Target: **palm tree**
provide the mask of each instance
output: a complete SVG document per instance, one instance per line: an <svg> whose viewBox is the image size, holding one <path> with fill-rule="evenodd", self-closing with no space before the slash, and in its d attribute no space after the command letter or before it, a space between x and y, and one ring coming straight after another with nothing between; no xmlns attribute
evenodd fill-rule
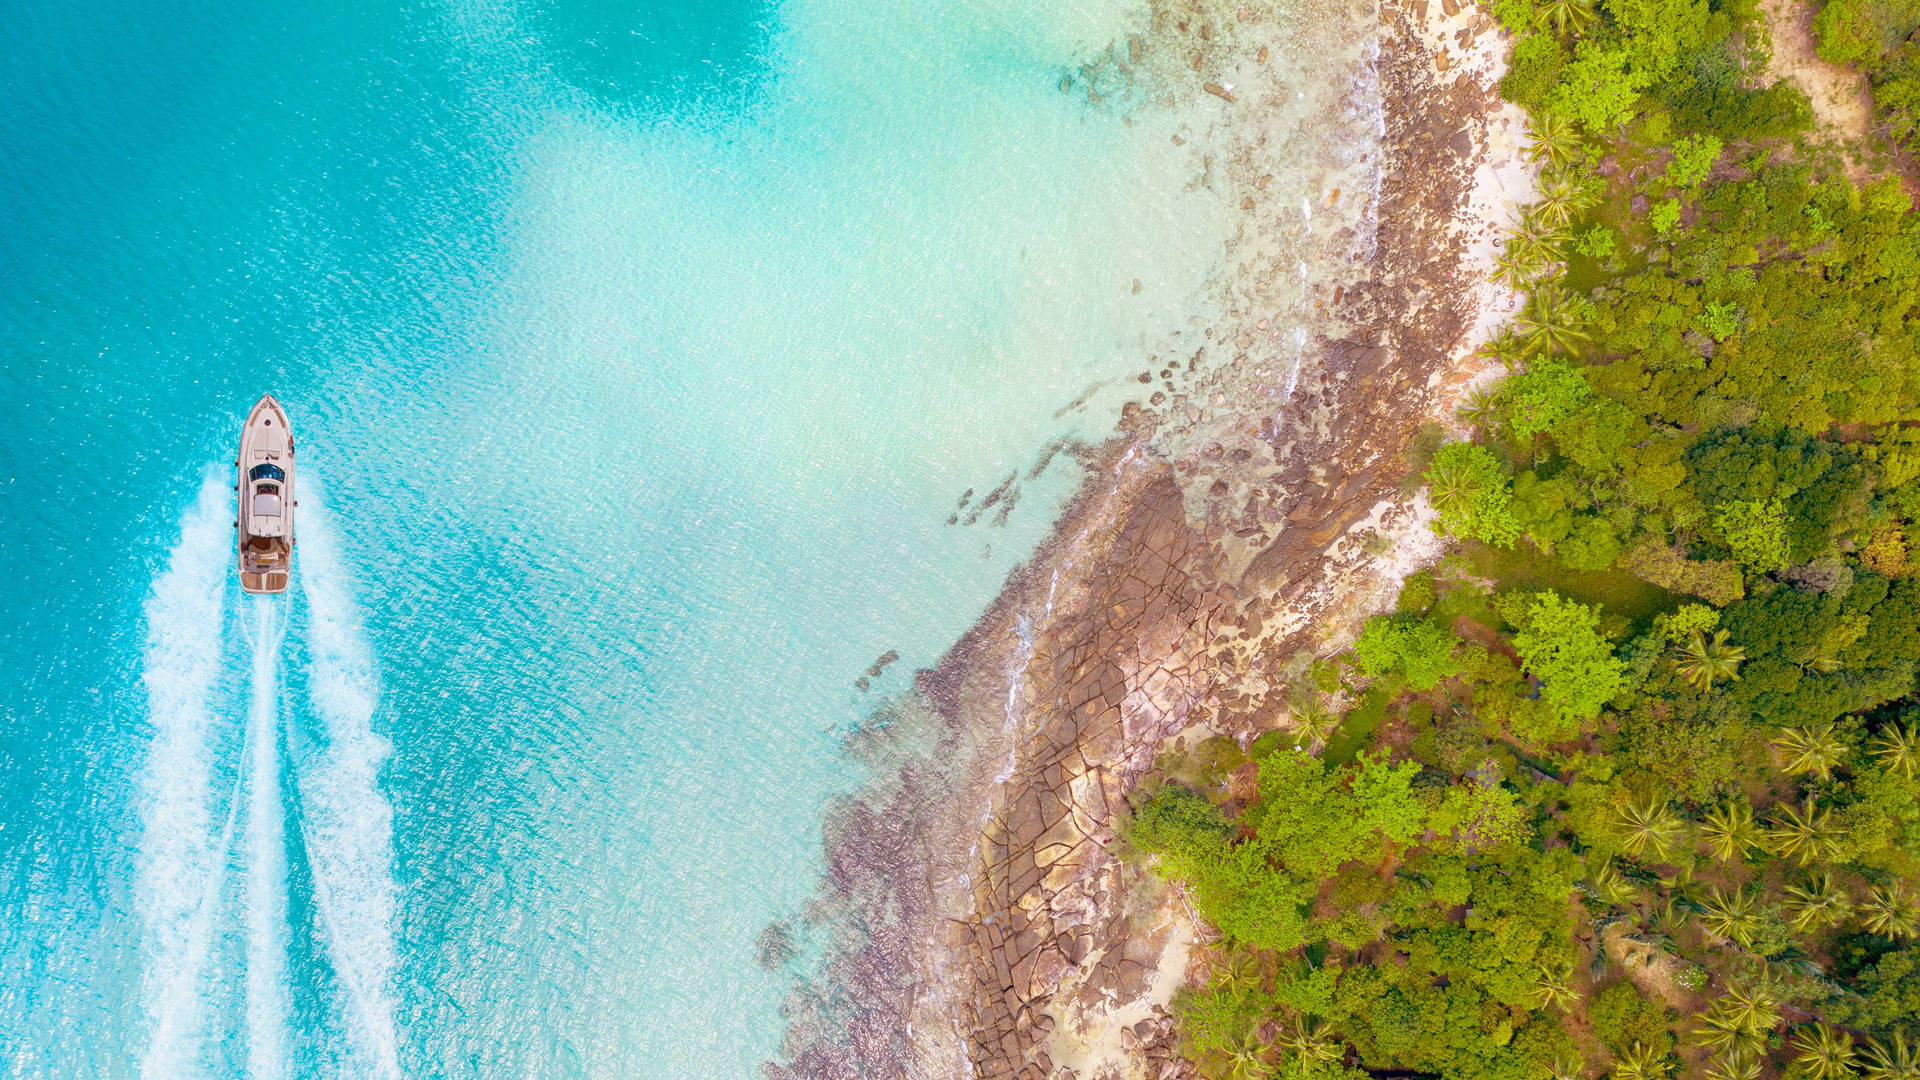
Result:
<svg viewBox="0 0 1920 1080"><path fill-rule="evenodd" d="M1586 880L1586 888L1590 895L1606 903L1616 906L1624 906L1634 895L1633 888L1609 860L1601 864L1599 868L1588 873Z"/></svg>
<svg viewBox="0 0 1920 1080"><path fill-rule="evenodd" d="M1503 244L1504 250L1531 265L1546 267L1563 261L1559 246L1569 238L1564 232L1549 227L1529 210L1521 215L1520 219L1510 230Z"/></svg>
<svg viewBox="0 0 1920 1080"><path fill-rule="evenodd" d="M1701 631L1695 631L1689 640L1674 647L1680 654L1675 666L1685 680L1701 691L1711 690L1716 681L1722 678L1737 681L1739 664L1745 659L1744 648L1728 644L1729 631L1722 629L1715 632L1710 642Z"/></svg>
<svg viewBox="0 0 1920 1080"><path fill-rule="evenodd" d="M1274 1075L1274 1067L1267 1057L1269 1048L1259 1042L1257 1035L1250 1032L1242 1043L1236 1045L1228 1051L1228 1067L1224 1076L1225 1080L1270 1080Z"/></svg>
<svg viewBox="0 0 1920 1080"><path fill-rule="evenodd" d="M1436 464L1428 474L1429 487L1428 496L1431 503L1444 519L1449 515L1466 515L1482 493L1481 483L1464 465Z"/></svg>
<svg viewBox="0 0 1920 1080"><path fill-rule="evenodd" d="M1268 1059L1271 1047L1261 1039L1256 1026L1248 1029L1239 1042L1229 1050L1229 1067L1226 1075L1229 1080L1264 1080L1273 1074L1272 1064Z"/></svg>
<svg viewBox="0 0 1920 1080"><path fill-rule="evenodd" d="M1489 280L1517 291L1529 290L1554 264L1539 248L1515 243L1506 246L1494 260L1494 269L1489 274Z"/></svg>
<svg viewBox="0 0 1920 1080"><path fill-rule="evenodd" d="M1694 1031L1694 1041L1698 1046L1719 1051L1725 1060L1731 1061L1758 1059L1763 1055L1765 1048L1765 1035L1743 1030L1734 1019L1719 1009L1717 1003L1699 1016L1700 1026Z"/></svg>
<svg viewBox="0 0 1920 1080"><path fill-rule="evenodd" d="M1791 659L1804 670L1824 674L1836 673L1847 665L1839 654L1865 633L1867 621L1864 616L1849 617L1836 627L1823 634L1819 640L1800 649Z"/></svg>
<svg viewBox="0 0 1920 1080"><path fill-rule="evenodd" d="M1845 662L1836 655L1837 650L1829 644L1824 643L1804 649L1794 662L1804 670L1821 674L1830 674L1838 671L1845 667Z"/></svg>
<svg viewBox="0 0 1920 1080"><path fill-rule="evenodd" d="M1701 830L1710 850L1719 861L1729 862L1743 858L1747 851L1759 846L1759 835L1749 807L1743 800L1728 803L1709 811Z"/></svg>
<svg viewBox="0 0 1920 1080"><path fill-rule="evenodd" d="M1689 913L1698 909L1698 902L1690 902L1680 897L1670 895L1658 902L1658 907L1653 913L1653 924L1660 932L1670 935L1675 934L1687 921Z"/></svg>
<svg viewBox="0 0 1920 1080"><path fill-rule="evenodd" d="M1502 325L1476 352L1494 360L1511 369L1526 358L1525 344L1510 326Z"/></svg>
<svg viewBox="0 0 1920 1080"><path fill-rule="evenodd" d="M1816 1022L1813 1026L1800 1028L1792 1038L1790 1045L1795 1054L1793 1061L1796 1072L1807 1080L1843 1080L1853 1074L1852 1062L1855 1056L1853 1041L1850 1035L1836 1030L1824 1022Z"/></svg>
<svg viewBox="0 0 1920 1080"><path fill-rule="evenodd" d="M1455 408L1455 417L1462 423L1479 430L1484 430L1491 426L1497 417L1500 401L1497 388L1485 385L1471 388Z"/></svg>
<svg viewBox="0 0 1920 1080"><path fill-rule="evenodd" d="M1209 984L1230 991L1237 991L1260 988L1264 982L1260 968L1260 957L1251 948L1233 948L1228 952L1224 963L1214 966L1209 976Z"/></svg>
<svg viewBox="0 0 1920 1080"><path fill-rule="evenodd" d="M1548 284L1535 291L1527 308L1514 322L1529 351L1533 353L1559 351L1570 353L1589 336L1577 326L1579 315L1572 298L1558 284Z"/></svg>
<svg viewBox="0 0 1920 1080"><path fill-rule="evenodd" d="M1685 826L1665 799L1649 799L1644 805L1630 804L1619 812L1617 821L1624 833L1623 849L1631 856L1638 858L1649 849L1660 859L1667 858Z"/></svg>
<svg viewBox="0 0 1920 1080"><path fill-rule="evenodd" d="M1544 160L1547 164L1557 167L1565 166L1578 154L1582 142L1579 130L1575 123L1558 112L1542 112L1529 118L1528 133L1532 141L1527 150L1529 157L1536 162Z"/></svg>
<svg viewBox="0 0 1920 1080"><path fill-rule="evenodd" d="M1783 803L1772 827L1763 834L1768 849L1778 856L1795 858L1802 866L1827 856L1835 849L1840 838L1834 829L1832 810L1816 806L1816 799L1809 797L1802 808Z"/></svg>
<svg viewBox="0 0 1920 1080"><path fill-rule="evenodd" d="M1778 1000L1762 985L1750 989L1734 986L1717 998L1701 1018L1707 1030L1721 1034L1708 1041L1723 1047L1751 1047L1756 1049L1763 1044L1767 1034L1779 1023Z"/></svg>
<svg viewBox="0 0 1920 1080"><path fill-rule="evenodd" d="M1291 729L1294 736L1309 747L1310 752L1317 754L1338 729L1343 717L1329 708L1318 691L1309 687L1296 694L1290 705Z"/></svg>
<svg viewBox="0 0 1920 1080"><path fill-rule="evenodd" d="M1803 933L1840 922L1851 910L1851 899L1847 892L1835 883L1830 872L1823 870L1810 875L1803 884L1787 886L1785 906L1792 915L1792 925L1796 931Z"/></svg>
<svg viewBox="0 0 1920 1080"><path fill-rule="evenodd" d="M1315 1071L1337 1064L1345 1055L1345 1047L1337 1041L1329 1025L1324 1022L1313 1022L1303 1017L1296 1017L1282 1024L1276 1045L1296 1057L1311 1070Z"/></svg>
<svg viewBox="0 0 1920 1080"><path fill-rule="evenodd" d="M1567 1013L1578 997L1571 984L1572 963L1563 963L1553 968L1542 965L1538 970L1538 979L1532 995L1539 1008L1553 1007Z"/></svg>
<svg viewBox="0 0 1920 1080"><path fill-rule="evenodd" d="M1704 1072L1705 1080L1757 1080L1761 1072L1762 1056L1745 1045L1738 1045L1717 1056Z"/></svg>
<svg viewBox="0 0 1920 1080"><path fill-rule="evenodd" d="M1584 1072L1583 1063L1579 1058L1570 1056L1564 1057L1557 1056L1549 1066L1549 1080L1582 1080Z"/></svg>
<svg viewBox="0 0 1920 1080"><path fill-rule="evenodd" d="M1697 1016L1697 1025L1693 1033L1693 1045L1709 1050L1730 1051L1739 1034L1738 1029L1725 1025L1710 1009Z"/></svg>
<svg viewBox="0 0 1920 1080"><path fill-rule="evenodd" d="M1920 1058L1903 1031L1895 1030L1885 1043L1877 1039L1869 1039L1866 1049L1864 1075L1867 1080L1912 1080L1920 1075Z"/></svg>
<svg viewBox="0 0 1920 1080"><path fill-rule="evenodd" d="M1905 724L1895 723L1873 741L1873 753L1890 772L1897 772L1910 782L1920 770L1920 726L1909 721Z"/></svg>
<svg viewBox="0 0 1920 1080"><path fill-rule="evenodd" d="M1710 933L1734 942L1744 948L1750 948L1759 924L1755 896L1743 889L1737 889L1731 894L1725 893L1715 885L1701 905L1701 925Z"/></svg>
<svg viewBox="0 0 1920 1080"><path fill-rule="evenodd" d="M1594 17L1592 0L1541 0L1534 12L1534 24L1542 29L1551 24L1556 34L1564 34L1570 29L1577 29L1590 23Z"/></svg>
<svg viewBox="0 0 1920 1080"><path fill-rule="evenodd" d="M1848 746L1834 731L1834 724L1829 721L1819 725L1785 729L1771 744L1784 756L1786 772L1796 775L1811 773L1823 781L1830 779L1833 769L1842 765L1848 752Z"/></svg>
<svg viewBox="0 0 1920 1080"><path fill-rule="evenodd" d="M1539 199L1531 208L1542 225L1555 230L1565 229L1582 212L1592 205L1592 198L1585 186L1567 171L1557 170L1542 175L1538 185Z"/></svg>
<svg viewBox="0 0 1920 1080"><path fill-rule="evenodd" d="M1636 1040L1629 1051L1616 1059L1613 1076L1617 1080L1664 1080L1669 1071L1665 1053Z"/></svg>
<svg viewBox="0 0 1920 1080"><path fill-rule="evenodd" d="M1912 939L1920 936L1920 903L1904 882L1896 881L1870 889L1868 898L1859 907L1862 925L1871 932L1895 939Z"/></svg>
<svg viewBox="0 0 1920 1080"><path fill-rule="evenodd" d="M1663 890L1668 894L1670 902L1689 909L1696 909L1705 895L1701 883L1695 879L1693 864L1689 861L1677 864L1675 873L1669 876L1664 876L1659 880Z"/></svg>

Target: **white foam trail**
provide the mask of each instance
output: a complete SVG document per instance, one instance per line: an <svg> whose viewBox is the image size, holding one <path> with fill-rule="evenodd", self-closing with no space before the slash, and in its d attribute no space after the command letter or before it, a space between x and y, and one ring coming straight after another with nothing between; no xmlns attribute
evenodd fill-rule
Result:
<svg viewBox="0 0 1920 1080"><path fill-rule="evenodd" d="M393 925L398 890L392 874L391 807L379 789L379 772L391 752L391 744L371 728L381 689L330 518L312 481L303 479L298 573L308 607L309 691L325 743L314 768L299 775L304 834L323 923L323 940L339 981L350 1046L371 1075L390 1080L401 1077L391 989L397 958Z"/></svg>
<svg viewBox="0 0 1920 1080"><path fill-rule="evenodd" d="M201 986L210 944L210 917L218 899L232 825L216 843L211 831L211 700L220 671L230 531L224 471L211 467L182 525L182 533L145 604L147 631L142 660L151 740L139 781L142 833L135 869L135 890L144 928L142 998L150 1029L140 1075L175 1080L197 1072L204 997Z"/></svg>
<svg viewBox="0 0 1920 1080"><path fill-rule="evenodd" d="M279 598L250 596L248 633L252 654L247 744L248 808L246 827L246 994L248 1073L253 1080L278 1080L287 1074L287 889L284 816L279 779L279 663L285 623Z"/></svg>

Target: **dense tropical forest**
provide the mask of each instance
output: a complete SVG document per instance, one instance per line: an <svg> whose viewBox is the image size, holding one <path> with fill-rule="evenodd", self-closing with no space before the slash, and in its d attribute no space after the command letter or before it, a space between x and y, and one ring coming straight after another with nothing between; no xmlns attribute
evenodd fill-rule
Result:
<svg viewBox="0 0 1920 1080"><path fill-rule="evenodd" d="M1411 482L1424 485L1455 553L1405 582L1395 614L1373 618L1348 652L1292 662L1289 719L1248 746L1224 737L1164 758L1134 800L1129 845L1186 895L1219 936L1209 980L1175 998L1185 1052L1210 1077L1385 1075L1510 1080L1920 1076L1920 434L1920 223L1901 175L1920 136L1920 1L1831 0L1813 20L1821 55L1865 77L1876 104L1869 144L1852 164L1812 130L1810 101L1790 83L1763 80L1768 37L1754 0L1498 0L1492 11L1515 36L1504 94L1530 111L1541 197L1504 244L1496 273L1530 296L1524 315L1486 347L1514 374L1464 402L1451 435L1437 427L1415 448Z"/></svg>

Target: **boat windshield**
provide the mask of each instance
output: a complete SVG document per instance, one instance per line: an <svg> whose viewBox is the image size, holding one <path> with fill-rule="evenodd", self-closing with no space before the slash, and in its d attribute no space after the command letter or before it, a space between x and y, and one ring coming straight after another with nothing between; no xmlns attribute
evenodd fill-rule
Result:
<svg viewBox="0 0 1920 1080"><path fill-rule="evenodd" d="M265 478L277 480L284 479L284 471L278 467L270 464L261 464L254 467L249 473L249 480L259 480Z"/></svg>

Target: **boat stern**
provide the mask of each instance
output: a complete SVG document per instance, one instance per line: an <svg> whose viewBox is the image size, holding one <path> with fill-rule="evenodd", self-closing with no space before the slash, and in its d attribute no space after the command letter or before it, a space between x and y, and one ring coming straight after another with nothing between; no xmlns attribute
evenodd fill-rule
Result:
<svg viewBox="0 0 1920 1080"><path fill-rule="evenodd" d="M240 580L242 591L251 594L277 594L286 592L290 584L291 572L279 571L253 572L242 570L240 574Z"/></svg>

